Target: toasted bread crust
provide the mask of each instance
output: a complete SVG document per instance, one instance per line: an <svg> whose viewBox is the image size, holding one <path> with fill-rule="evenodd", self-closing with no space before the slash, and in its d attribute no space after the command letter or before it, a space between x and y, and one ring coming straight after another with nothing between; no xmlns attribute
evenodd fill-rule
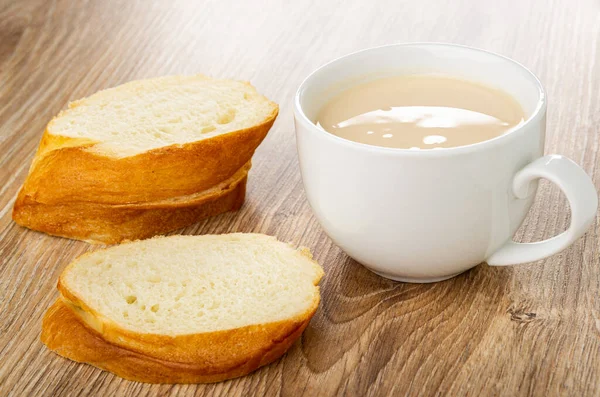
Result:
<svg viewBox="0 0 600 397"><path fill-rule="evenodd" d="M19 193L17 201L31 201L46 204L85 203L112 204L129 204L156 201L193 194L207 189L227 179L252 158L253 153L268 133L278 113L275 103L272 114L260 124L247 129L232 132L187 144L166 146L128 157L114 158L93 152L94 142L90 140L53 135L45 131L26 180Z"/></svg>
<svg viewBox="0 0 600 397"><path fill-rule="evenodd" d="M193 335L196 344L186 346L186 350L195 352L195 359L182 362L161 359L107 342L100 334L85 325L62 300L58 299L46 312L43 321L41 340L47 347L63 357L79 362L85 362L129 380L150 383L206 383L217 382L245 375L272 362L284 354L301 335L314 314L316 307L301 319L212 333ZM181 340L173 340L173 344L181 343ZM166 347L157 345L157 349Z"/></svg>
<svg viewBox="0 0 600 397"><path fill-rule="evenodd" d="M19 195L13 208L13 219L17 224L53 235L86 241L92 243L114 244L127 240L142 239L188 226L204 218L229 211L238 210L244 202L246 189L247 174L251 166L249 162L230 177L216 186L194 195L140 204L110 205L78 202L73 203L48 204L37 202L27 196Z"/></svg>

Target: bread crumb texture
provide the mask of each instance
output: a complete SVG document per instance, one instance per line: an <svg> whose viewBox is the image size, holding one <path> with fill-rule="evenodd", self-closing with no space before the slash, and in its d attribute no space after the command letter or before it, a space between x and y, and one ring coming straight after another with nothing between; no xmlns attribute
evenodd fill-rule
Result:
<svg viewBox="0 0 600 397"><path fill-rule="evenodd" d="M238 328L249 325L274 322L303 315L313 306L319 295L317 284L323 275L321 267L303 250L298 250L269 236L258 234L229 234L225 235L181 236L161 237L119 245L82 256L70 265L61 276L61 284L84 304L95 312L130 331L171 335L193 334Z"/></svg>
<svg viewBox="0 0 600 397"><path fill-rule="evenodd" d="M171 145L193 142L242 129L247 126L259 124L278 111L277 105L258 93L255 88L246 82L213 79L202 75L188 76L169 76L131 82L98 92L86 98L74 102L49 123L47 130L49 134L77 138L87 138L97 143L90 148L93 152L119 157L131 156L153 149Z"/></svg>

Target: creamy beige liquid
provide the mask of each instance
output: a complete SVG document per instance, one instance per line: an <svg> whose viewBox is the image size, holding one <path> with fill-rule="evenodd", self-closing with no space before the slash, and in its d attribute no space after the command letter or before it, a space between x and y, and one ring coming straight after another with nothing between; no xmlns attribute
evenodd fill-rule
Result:
<svg viewBox="0 0 600 397"><path fill-rule="evenodd" d="M412 149L429 149L453 147L467 145L488 140L503 134L513 127L523 122L525 115L519 103L508 94L500 90L457 78L438 75L406 75L375 80L350 88L336 97L321 110L315 122L326 131L343 138L362 143L379 146Z"/></svg>

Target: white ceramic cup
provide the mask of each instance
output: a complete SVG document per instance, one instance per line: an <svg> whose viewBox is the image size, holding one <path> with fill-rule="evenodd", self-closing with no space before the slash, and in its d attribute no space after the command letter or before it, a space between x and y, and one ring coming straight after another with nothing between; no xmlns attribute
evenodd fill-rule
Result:
<svg viewBox="0 0 600 397"><path fill-rule="evenodd" d="M539 260L563 250L584 234L596 216L598 200L597 193L589 176L572 161L559 155L544 155L546 96L537 77L517 62L493 53L457 45L423 43L393 45L363 50L335 60L312 73L299 87L294 104L297 144L301 171L306 195L315 215L330 238L350 256L377 274L394 280L410 282L434 282L452 277L485 261L492 266L510 265ZM464 78L502 89L519 101L527 116L527 120L504 135L479 143L460 147L418 151L372 146L343 139L316 127L312 121L324 104L341 91L353 85L381 77L417 73L437 73ZM558 185L568 199L572 213L570 227L562 234L541 242L522 244L512 242L512 237L524 219L532 204L538 178L545 178Z"/></svg>

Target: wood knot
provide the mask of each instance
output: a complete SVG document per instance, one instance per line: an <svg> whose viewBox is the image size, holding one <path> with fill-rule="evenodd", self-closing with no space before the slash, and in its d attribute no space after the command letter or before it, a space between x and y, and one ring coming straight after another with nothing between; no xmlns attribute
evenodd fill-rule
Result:
<svg viewBox="0 0 600 397"><path fill-rule="evenodd" d="M525 312L524 310L518 309L514 309L510 308L506 311L510 314L510 317L511 321L514 321L518 323L527 323L532 321L536 319L537 315L536 313L532 312Z"/></svg>
<svg viewBox="0 0 600 397"><path fill-rule="evenodd" d="M10 16L10 15L0 23L0 37L3 37L0 41L0 64L10 58L16 50L27 27L28 22L27 19L20 16Z"/></svg>

